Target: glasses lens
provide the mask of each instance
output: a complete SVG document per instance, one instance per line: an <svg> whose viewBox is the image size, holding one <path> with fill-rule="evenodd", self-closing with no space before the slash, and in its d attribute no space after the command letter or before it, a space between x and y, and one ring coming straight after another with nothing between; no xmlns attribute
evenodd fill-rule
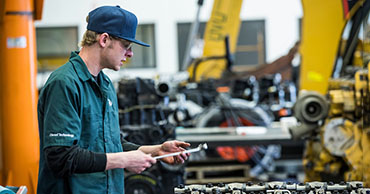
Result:
<svg viewBox="0 0 370 194"><path fill-rule="evenodd" d="M123 39L110 35L110 37L121 42L122 46L127 50L130 50L131 49L133 44L131 43L133 42L128 41L124 39Z"/></svg>
<svg viewBox="0 0 370 194"><path fill-rule="evenodd" d="M129 43L127 47L126 45L126 49L129 50L131 49L133 44L131 43Z"/></svg>

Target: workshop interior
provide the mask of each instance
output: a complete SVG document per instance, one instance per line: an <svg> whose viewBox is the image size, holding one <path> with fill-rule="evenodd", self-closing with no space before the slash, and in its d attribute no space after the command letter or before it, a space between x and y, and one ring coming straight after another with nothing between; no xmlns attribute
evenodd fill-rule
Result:
<svg viewBox="0 0 370 194"><path fill-rule="evenodd" d="M86 28L86 16L90 10L103 5L118 5L136 14L139 22L136 37L150 44L149 48L133 45L134 57L130 58L119 71L104 70L114 84L117 95L120 131L125 140L141 145L152 145L175 139L190 143L190 157L184 164L170 165L160 161L140 174L125 172L125 193L130 194L272 193L370 193L370 16L370 0L164 0L139 0L135 1L113 0L54 1L50 0L0 0L0 190L19 194L36 193L40 152L37 116L37 103L39 92L51 72L67 62L71 51L80 50L79 43Z"/></svg>

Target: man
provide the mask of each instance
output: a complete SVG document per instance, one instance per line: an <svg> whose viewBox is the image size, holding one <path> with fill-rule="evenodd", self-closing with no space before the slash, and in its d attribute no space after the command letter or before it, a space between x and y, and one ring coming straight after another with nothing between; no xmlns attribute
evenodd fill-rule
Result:
<svg viewBox="0 0 370 194"><path fill-rule="evenodd" d="M149 45L135 39L137 20L135 15L117 6L104 6L91 11L87 18L88 25L81 44L81 52L72 52L69 62L53 72L41 91L38 106L38 111L40 138L40 161L38 186L37 190L39 194L64 193L124 193L124 188L123 168L138 174L156 162L153 156L161 155L185 150L190 144L178 141L168 141L160 145L146 146L139 146L125 141L120 135L117 100L115 90L109 78L101 70L106 68L118 71L126 59L133 56L132 43L148 47ZM163 161L169 163L181 163L188 158L188 154L182 154L178 156L164 158Z"/></svg>

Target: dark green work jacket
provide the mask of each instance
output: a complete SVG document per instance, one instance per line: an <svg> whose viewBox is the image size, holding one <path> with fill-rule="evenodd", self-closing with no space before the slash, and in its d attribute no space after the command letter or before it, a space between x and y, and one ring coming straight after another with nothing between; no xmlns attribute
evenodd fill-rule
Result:
<svg viewBox="0 0 370 194"><path fill-rule="evenodd" d="M122 194L124 191L124 174L123 169L117 169L94 173L74 174L66 178L59 178L54 175L47 165L44 157L43 149L52 146L67 146L78 145L82 148L95 152L104 153L122 152L122 146L120 140L120 134L117 102L116 93L112 83L108 77L102 72L99 73L97 81L95 81L77 52L72 52L69 62L64 65L51 74L40 94L38 105L38 112L40 139L40 155L38 188L37 190L39 194L50 194L54 193L61 194L78 194L83 193L94 194L117 193Z"/></svg>

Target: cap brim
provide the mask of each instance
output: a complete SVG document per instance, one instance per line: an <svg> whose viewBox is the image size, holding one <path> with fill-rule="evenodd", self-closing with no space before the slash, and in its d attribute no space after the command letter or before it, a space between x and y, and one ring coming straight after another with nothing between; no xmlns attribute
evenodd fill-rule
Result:
<svg viewBox="0 0 370 194"><path fill-rule="evenodd" d="M135 39L122 37L124 39L139 45L147 47L150 47L150 45L148 44Z"/></svg>

